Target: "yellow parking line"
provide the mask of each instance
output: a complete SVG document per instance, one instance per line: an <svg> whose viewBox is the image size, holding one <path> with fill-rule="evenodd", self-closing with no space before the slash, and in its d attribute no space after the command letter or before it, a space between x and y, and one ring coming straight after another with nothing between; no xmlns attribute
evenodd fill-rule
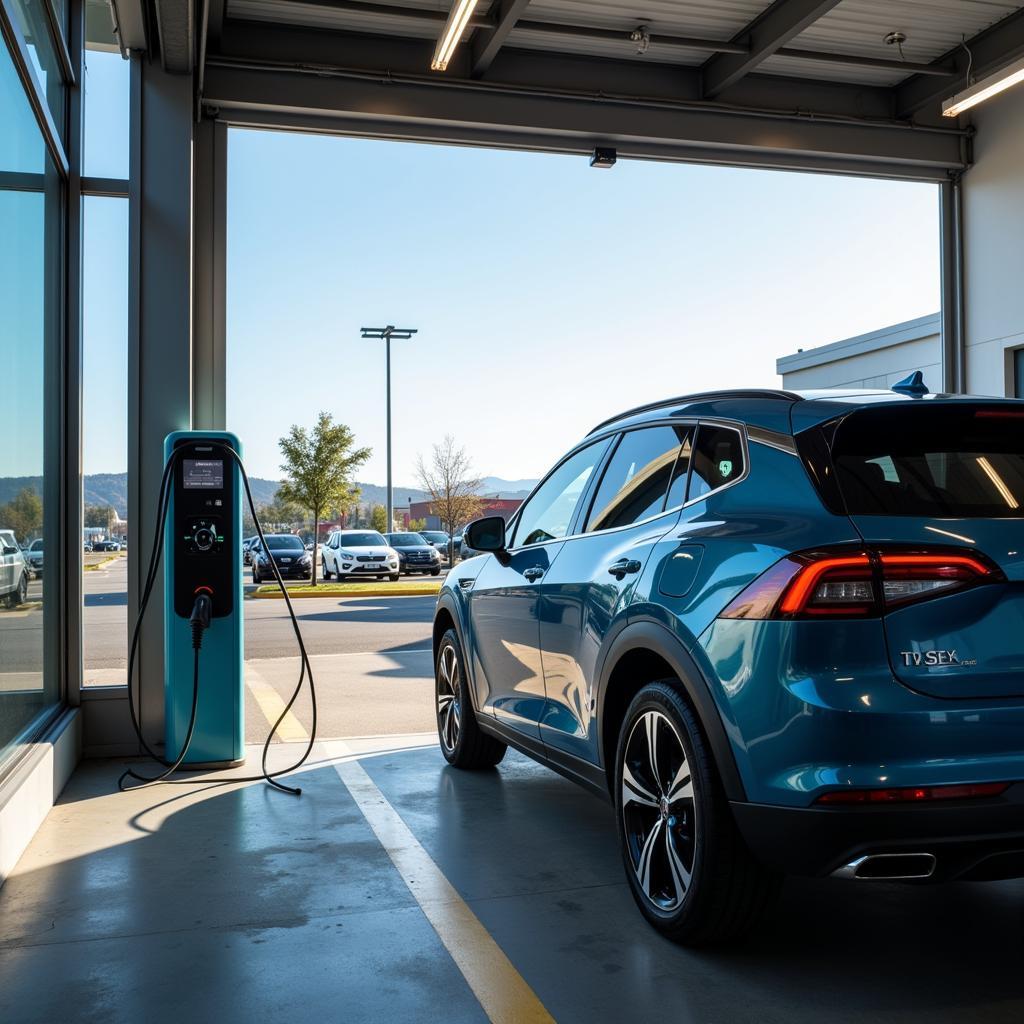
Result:
<svg viewBox="0 0 1024 1024"><path fill-rule="evenodd" d="M554 1024L554 1020L535 993L418 841L360 764L355 759L335 763L335 768L415 899L493 1024Z"/></svg>
<svg viewBox="0 0 1024 1024"><path fill-rule="evenodd" d="M245 682L269 724L273 725L277 721L285 707L285 702L273 687L251 666L245 665ZM275 732L282 741L304 740L308 739L308 733L304 727L290 709Z"/></svg>

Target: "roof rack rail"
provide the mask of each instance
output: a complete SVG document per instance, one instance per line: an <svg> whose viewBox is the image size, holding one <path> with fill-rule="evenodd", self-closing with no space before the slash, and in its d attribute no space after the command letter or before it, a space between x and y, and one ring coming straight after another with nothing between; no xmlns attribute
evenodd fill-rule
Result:
<svg viewBox="0 0 1024 1024"><path fill-rule="evenodd" d="M618 414L603 421L590 430L587 436L616 421L666 406L712 398L719 399L765 398L795 402L802 400L802 396L796 393L777 389L727 389L695 393L657 401L645 404Z"/></svg>

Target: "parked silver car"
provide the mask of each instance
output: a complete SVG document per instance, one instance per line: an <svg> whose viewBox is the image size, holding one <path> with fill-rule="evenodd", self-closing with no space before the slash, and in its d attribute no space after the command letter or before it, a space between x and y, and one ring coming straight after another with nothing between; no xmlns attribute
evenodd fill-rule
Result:
<svg viewBox="0 0 1024 1024"><path fill-rule="evenodd" d="M29 580L29 570L23 553L18 544L13 530L0 529L0 597L11 609L27 601Z"/></svg>
<svg viewBox="0 0 1024 1024"><path fill-rule="evenodd" d="M38 578L42 577L44 565L43 547L43 543L42 539L37 539L32 541L24 551L25 558L32 575Z"/></svg>

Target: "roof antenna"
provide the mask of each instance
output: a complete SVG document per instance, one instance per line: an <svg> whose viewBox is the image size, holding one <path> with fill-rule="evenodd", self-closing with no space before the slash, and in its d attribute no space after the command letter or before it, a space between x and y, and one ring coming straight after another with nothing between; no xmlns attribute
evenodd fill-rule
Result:
<svg viewBox="0 0 1024 1024"><path fill-rule="evenodd" d="M920 397L929 394L929 390L923 379L922 371L916 369L915 371L892 386L890 390L913 397Z"/></svg>

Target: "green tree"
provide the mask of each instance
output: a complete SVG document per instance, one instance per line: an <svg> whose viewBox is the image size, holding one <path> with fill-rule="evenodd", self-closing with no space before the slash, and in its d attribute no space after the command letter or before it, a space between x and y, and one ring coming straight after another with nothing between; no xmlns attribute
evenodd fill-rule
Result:
<svg viewBox="0 0 1024 1024"><path fill-rule="evenodd" d="M386 507L381 504L375 504L372 508L370 514L370 523L371 527L381 533L391 532L388 528Z"/></svg>
<svg viewBox="0 0 1024 1024"><path fill-rule="evenodd" d="M113 524L118 518L116 509L112 506L106 505L86 505L84 508L83 523L85 527L101 528L110 533Z"/></svg>
<svg viewBox="0 0 1024 1024"><path fill-rule="evenodd" d="M358 497L358 490L351 481L353 472L370 458L371 448L354 448L355 438L348 426L334 422L331 414L321 411L311 432L294 424L279 444L284 460L281 467L286 476L275 497L309 511L313 518L312 586L317 584L317 552L319 537L319 524L324 512L332 508L342 510L348 508Z"/></svg>
<svg viewBox="0 0 1024 1024"><path fill-rule="evenodd" d="M5 528L13 530L16 536L24 540L29 539L33 533L41 528L43 521L42 500L33 488L26 488L20 490L11 501L0 507L0 520Z"/></svg>
<svg viewBox="0 0 1024 1024"><path fill-rule="evenodd" d="M419 532L427 528L427 522L426 518L418 518L412 519L409 520L408 529L412 532Z"/></svg>
<svg viewBox="0 0 1024 1024"><path fill-rule="evenodd" d="M261 525L265 532L270 529L288 529L297 521L302 519L302 511L297 505L282 498L280 489L271 501L258 506L258 513Z"/></svg>

